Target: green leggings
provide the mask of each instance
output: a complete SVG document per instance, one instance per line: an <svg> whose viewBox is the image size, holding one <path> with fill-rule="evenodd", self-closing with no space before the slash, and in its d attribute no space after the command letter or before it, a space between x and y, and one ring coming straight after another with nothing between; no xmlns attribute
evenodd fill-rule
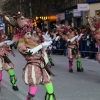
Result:
<svg viewBox="0 0 100 100"><path fill-rule="evenodd" d="M52 63L52 59L51 56L48 56L49 62Z"/></svg>
<svg viewBox="0 0 100 100"><path fill-rule="evenodd" d="M77 68L80 68L81 66L81 58L77 58Z"/></svg>
<svg viewBox="0 0 100 100"><path fill-rule="evenodd" d="M53 85L50 81L50 83L44 85L45 88L47 93L46 92L45 100L55 100L54 89L53 90Z"/></svg>
<svg viewBox="0 0 100 100"><path fill-rule="evenodd" d="M11 70L8 70L8 73L10 77L11 82L13 86L16 86L16 82L15 75L13 69L9 69Z"/></svg>

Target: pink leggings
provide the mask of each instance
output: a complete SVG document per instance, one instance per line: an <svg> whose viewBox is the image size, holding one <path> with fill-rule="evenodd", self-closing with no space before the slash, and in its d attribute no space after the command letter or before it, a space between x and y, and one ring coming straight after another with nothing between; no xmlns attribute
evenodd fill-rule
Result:
<svg viewBox="0 0 100 100"><path fill-rule="evenodd" d="M69 58L69 69L72 69L73 58Z"/></svg>
<svg viewBox="0 0 100 100"><path fill-rule="evenodd" d="M27 95L32 95L35 96L38 86L29 86L29 94ZM29 100L28 97L29 96L27 96L26 100Z"/></svg>

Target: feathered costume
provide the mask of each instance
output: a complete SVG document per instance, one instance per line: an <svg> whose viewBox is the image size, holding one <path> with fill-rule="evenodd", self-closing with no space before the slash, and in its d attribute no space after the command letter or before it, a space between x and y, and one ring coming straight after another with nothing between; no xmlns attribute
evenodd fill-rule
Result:
<svg viewBox="0 0 100 100"><path fill-rule="evenodd" d="M0 30L0 86L1 88L2 75L2 71L5 70L7 71L10 77L10 82L12 83L12 87L14 91L15 89L17 92L18 88L16 84L16 80L17 81L15 77L14 71L13 68L14 70L14 65L8 57L8 53L11 53L14 57L15 55L11 49L10 50L10 45L14 42L12 41L4 41L2 38L2 33L3 35L2 30Z"/></svg>
<svg viewBox="0 0 100 100"><path fill-rule="evenodd" d="M74 29L69 26L66 26L64 25L60 27L56 25L57 29L62 37L63 39L67 41L67 53L66 51L67 55L68 59L69 59L69 63L68 68L69 66L69 72L73 72L72 66L73 64L73 59L76 58L77 62L77 72L83 72L83 68L81 68L81 55L78 49L79 45L79 41L81 38L83 34L82 34L75 36L75 34Z"/></svg>
<svg viewBox="0 0 100 100"><path fill-rule="evenodd" d="M100 63L100 24L98 16L98 13L97 15L93 17L88 17L90 18L86 17L88 19L88 23L89 23L92 34L92 35L99 45L98 50L97 56L96 57L99 63Z"/></svg>
<svg viewBox="0 0 100 100"><path fill-rule="evenodd" d="M15 34L13 39L16 43L17 41L17 48L20 53L24 56L27 62L24 68L23 69L23 79L25 83L25 84L29 85L29 89L28 96L27 95L26 100L30 100L35 96L38 86L40 83L43 84L46 90L45 100L56 100L54 93L53 85L51 81L52 81L52 79L51 75L54 75L50 70L47 65L48 63L48 58L46 53L44 49L48 47L50 44L51 46L51 41L47 42L39 43L38 40L40 38L36 38L33 36L31 35L34 35L32 28L32 24L30 20L25 18L20 18L22 17L21 13L18 13L17 20L17 24L18 24L15 28ZM42 51L41 53L38 51ZM6 19L10 19L8 18L7 18ZM7 20L9 21L11 20Z"/></svg>

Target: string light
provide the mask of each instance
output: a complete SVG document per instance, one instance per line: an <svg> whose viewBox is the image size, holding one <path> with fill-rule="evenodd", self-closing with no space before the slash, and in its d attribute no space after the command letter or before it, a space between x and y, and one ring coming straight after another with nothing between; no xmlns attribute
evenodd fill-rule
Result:
<svg viewBox="0 0 100 100"><path fill-rule="evenodd" d="M38 20L38 18L39 18L45 21L46 20L56 20L56 16L39 16L41 17L36 16L36 20Z"/></svg>

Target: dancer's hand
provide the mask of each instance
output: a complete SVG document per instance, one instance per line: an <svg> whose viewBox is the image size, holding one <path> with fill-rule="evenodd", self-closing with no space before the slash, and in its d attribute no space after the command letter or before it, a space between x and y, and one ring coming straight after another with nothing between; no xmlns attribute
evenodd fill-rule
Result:
<svg viewBox="0 0 100 100"><path fill-rule="evenodd" d="M52 38L46 33L47 34L43 35L42 36L45 41L48 41Z"/></svg>
<svg viewBox="0 0 100 100"><path fill-rule="evenodd" d="M43 35L42 36L45 42L46 41L51 41L52 43L52 41L51 37L47 34Z"/></svg>

